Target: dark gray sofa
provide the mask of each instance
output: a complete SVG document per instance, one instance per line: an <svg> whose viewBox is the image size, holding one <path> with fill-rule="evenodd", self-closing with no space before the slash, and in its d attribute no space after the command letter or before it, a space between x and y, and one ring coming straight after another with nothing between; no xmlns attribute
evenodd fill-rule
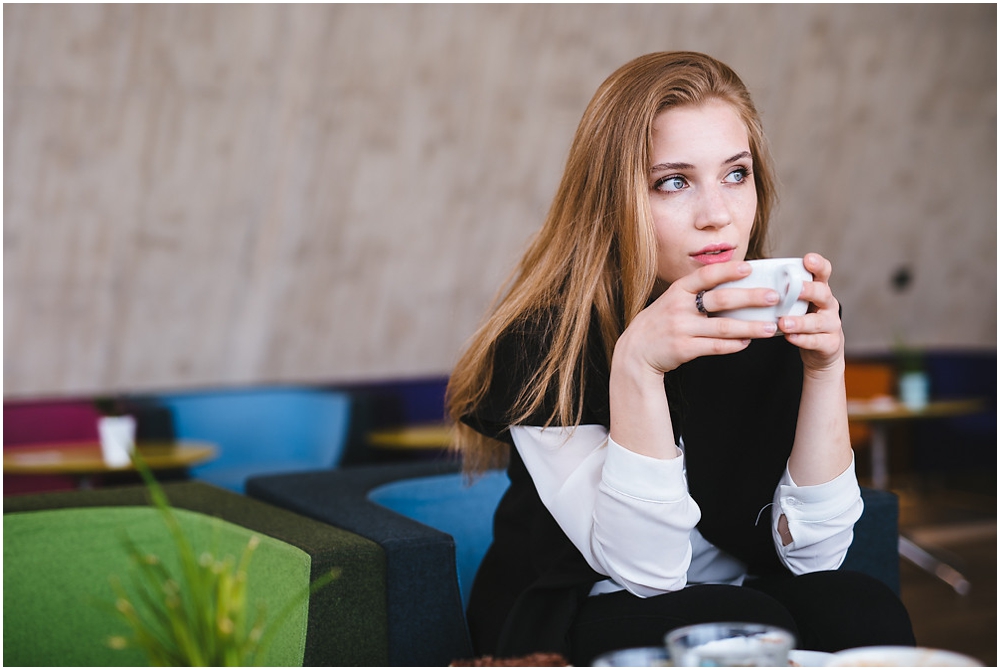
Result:
<svg viewBox="0 0 1000 670"><path fill-rule="evenodd" d="M342 468L338 470L251 478L247 483L247 495L373 540L383 548L386 558L386 601L390 664L397 666L446 666L455 659L470 658L473 654L464 616L464 606L474 570L491 540L492 513L506 485L506 474L494 472L467 488L458 463L443 460ZM891 492L861 489L866 510L855 528L855 540L841 569L856 570L877 577L899 593L898 498Z"/></svg>

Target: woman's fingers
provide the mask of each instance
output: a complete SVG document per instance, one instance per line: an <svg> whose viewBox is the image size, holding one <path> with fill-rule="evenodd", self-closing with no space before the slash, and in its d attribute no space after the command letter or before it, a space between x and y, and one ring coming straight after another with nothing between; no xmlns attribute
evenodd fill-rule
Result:
<svg viewBox="0 0 1000 670"><path fill-rule="evenodd" d="M708 355L723 355L740 352L750 344L752 338L738 339L696 338L694 341L694 346L690 360Z"/></svg>
<svg viewBox="0 0 1000 670"><path fill-rule="evenodd" d="M705 317L702 322L698 323L692 334L697 337L724 339L753 339L771 337L777 332L777 324L761 321L748 321L723 317L715 317L711 318Z"/></svg>
<svg viewBox="0 0 1000 670"><path fill-rule="evenodd" d="M804 257L805 268L813 274L813 281L804 283L800 298L810 303L808 314L800 316L779 318L779 325L787 340L802 350L803 360L808 368L819 369L839 359L843 354L844 338L839 313L839 304L830 287L829 280L832 274L832 264L819 254L811 253Z"/></svg>
<svg viewBox="0 0 1000 670"><path fill-rule="evenodd" d="M829 291L828 285L823 284L821 289L810 288L803 291L803 299L809 300L812 304L808 313L800 316L787 316L779 318L778 326L785 335L839 334L842 328L839 316L839 306L836 300ZM804 346L805 339L794 340L800 346Z"/></svg>
<svg viewBox="0 0 1000 670"><path fill-rule="evenodd" d="M674 282L673 286L677 288L688 292L694 295L701 291L708 291L723 283L738 280L751 274L752 268L746 261L733 262L706 265Z"/></svg>
<svg viewBox="0 0 1000 670"><path fill-rule="evenodd" d="M778 303L780 299L778 292L770 288L717 288L705 293L703 297L703 303L708 312L712 313L750 307L765 307L772 306Z"/></svg>
<svg viewBox="0 0 1000 670"><path fill-rule="evenodd" d="M840 331L839 304L833 293L828 281L832 273L832 264L818 254L812 253L805 256L806 267L814 274L814 281L804 282L799 298L809 303L808 313L800 317L781 317L778 322L783 333L816 333Z"/></svg>
<svg viewBox="0 0 1000 670"><path fill-rule="evenodd" d="M839 306L828 284L833 266L823 256L813 253L806 256L803 261L815 281L805 282L799 298L810 303L809 313L799 317L783 317L778 324L761 321L749 321L720 316L715 313L747 308L772 306L781 302L778 292L771 288L719 288L720 284L740 279L752 273L752 267L745 261L707 265L674 282L644 313L630 328L637 337L631 338L643 351L643 359L659 371L667 371L685 362L701 356L734 353L744 349L753 340L773 337L780 329L790 341L819 362L842 349L842 331L839 319Z"/></svg>
<svg viewBox="0 0 1000 670"><path fill-rule="evenodd" d="M809 253L804 256L803 261L805 267L809 272L813 274L814 281L823 282L828 282L832 273L832 263L821 255L816 253Z"/></svg>
<svg viewBox="0 0 1000 670"><path fill-rule="evenodd" d="M825 282L814 281L810 282L804 282L799 298L800 299L810 303L810 311L828 310L839 311L839 304L833 294L829 284Z"/></svg>
<svg viewBox="0 0 1000 670"><path fill-rule="evenodd" d="M829 317L829 313L824 311L793 317L780 317L779 324L781 331L786 334L815 334L839 331L841 326L837 317Z"/></svg>

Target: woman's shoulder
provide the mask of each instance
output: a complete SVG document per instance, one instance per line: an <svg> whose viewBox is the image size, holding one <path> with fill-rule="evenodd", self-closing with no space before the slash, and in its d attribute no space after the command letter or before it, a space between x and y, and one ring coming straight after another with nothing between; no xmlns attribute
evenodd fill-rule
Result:
<svg viewBox="0 0 1000 670"><path fill-rule="evenodd" d="M496 340L494 346L494 363L515 364L519 367L531 370L536 369L545 358L551 347L557 314L552 310L545 311L522 317L510 325L506 329Z"/></svg>
<svg viewBox="0 0 1000 670"><path fill-rule="evenodd" d="M511 423L514 410L521 403L522 395L530 385L534 376L544 363L551 344L551 314L538 313L528 317L522 318L509 326L495 340L492 349L492 362L490 378L485 395L470 414L462 420L479 432L496 439L510 442L508 428Z"/></svg>
<svg viewBox="0 0 1000 670"><path fill-rule="evenodd" d="M558 310L553 308L537 312L510 325L494 344L492 374L487 393L468 422L474 428L491 436L507 440L507 428L512 423L514 407L522 406L524 392L538 382L536 376L547 365L559 316ZM591 336L588 340L588 351L585 357L584 406L585 423L608 423L602 419L607 413L607 370L603 362L603 345ZM546 425L555 412L557 403L557 390L553 382L549 386L542 401L529 416L521 421L524 425Z"/></svg>

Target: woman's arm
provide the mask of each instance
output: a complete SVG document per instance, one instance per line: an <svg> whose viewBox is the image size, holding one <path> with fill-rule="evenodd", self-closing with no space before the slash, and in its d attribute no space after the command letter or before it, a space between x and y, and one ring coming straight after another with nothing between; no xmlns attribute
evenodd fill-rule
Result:
<svg viewBox="0 0 1000 670"><path fill-rule="evenodd" d="M788 466L792 478L801 486L815 485L830 481L845 471L854 459L849 437L845 382L844 338L839 313L839 305L828 285L833 265L819 254L807 254L804 259L805 266L814 276L814 281L805 283L801 298L811 303L809 314L799 317L783 317L778 324L788 341L800 348L804 367L803 386L795 438Z"/></svg>
<svg viewBox="0 0 1000 670"><path fill-rule="evenodd" d="M813 486L830 482L849 470L856 488L856 478L853 474L853 451L849 439L845 381L844 337L839 312L839 304L828 285L833 267L828 260L817 254L807 254L804 258L805 267L814 275L814 281L806 283L800 297L811 303L808 314L800 317L781 317L779 325L787 340L800 349L804 367L802 393L793 447L788 463L788 476L800 486ZM776 521L776 532L782 547L798 539L790 527L787 514L782 513Z"/></svg>
<svg viewBox="0 0 1000 670"><path fill-rule="evenodd" d="M828 482L811 486L798 486L787 470L775 490L773 504L781 513L772 524L772 535L780 560L795 574L836 569L840 567L853 541L853 529L863 510L853 459L847 470Z"/></svg>
<svg viewBox="0 0 1000 670"><path fill-rule="evenodd" d="M709 290L720 284L747 276L751 271L751 265L741 262L706 265L672 284L630 323L616 344L612 360L609 387L611 423L610 442L633 457L643 457L650 463L680 461L663 382L664 374L693 359L704 356L734 353L745 349L753 338L773 337L777 329L774 323L750 322L726 318L710 319L699 311L696 300L699 292ZM764 289L719 292L713 299L717 310L774 304L778 298L776 292ZM649 467L615 477L608 488L628 497L629 478L637 479L653 469ZM616 559L622 564L642 565L643 557L623 553ZM614 544L595 531L599 546L614 550ZM645 496L656 499L657 482L650 482ZM617 523L627 524L628 516L623 515L607 515ZM697 523L696 519L690 524L684 546L690 547L690 529ZM625 525L618 533L626 536L631 530ZM678 462L675 469L682 473L683 463ZM612 528L608 525L604 532L611 534ZM660 482L661 496L666 488ZM595 515L595 527L600 522ZM603 483L610 483L606 475Z"/></svg>
<svg viewBox="0 0 1000 670"><path fill-rule="evenodd" d="M777 329L774 324L741 321L727 318L709 319L697 310L696 297L700 291L711 289L721 283L741 279L752 271L746 262L732 262L705 266L677 280L630 323L617 342L613 354L610 378L610 394L611 438L627 449L653 458L670 459L677 455L662 375L686 362L702 356L735 353L746 348L752 338L772 337ZM777 300L777 293L764 289L722 292L714 309L727 309L774 304Z"/></svg>
<svg viewBox="0 0 1000 670"><path fill-rule="evenodd" d="M634 453L609 440L607 429L598 425L582 425L573 429L512 426L511 435L545 507L595 571L605 575L635 595L645 598L685 587L692 554L690 538L692 530L700 519L700 510L688 493L683 471L683 458L655 459Z"/></svg>

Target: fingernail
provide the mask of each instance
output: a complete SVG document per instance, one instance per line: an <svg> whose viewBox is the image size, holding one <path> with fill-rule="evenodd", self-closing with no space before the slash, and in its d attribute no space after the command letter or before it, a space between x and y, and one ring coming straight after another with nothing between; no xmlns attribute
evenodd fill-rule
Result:
<svg viewBox="0 0 1000 670"><path fill-rule="evenodd" d="M746 262L742 262L738 267L738 271L742 274L748 274L751 272L752 268L750 264Z"/></svg>
<svg viewBox="0 0 1000 670"><path fill-rule="evenodd" d="M777 292L773 291L769 291L766 296L766 300L768 304L776 304L779 300L780 297Z"/></svg>
<svg viewBox="0 0 1000 670"><path fill-rule="evenodd" d="M777 325L773 323L766 324L764 329L766 334L773 335L777 330Z"/></svg>
<svg viewBox="0 0 1000 670"><path fill-rule="evenodd" d="M791 318L785 317L781 321L784 331L794 330L796 326L795 320Z"/></svg>

